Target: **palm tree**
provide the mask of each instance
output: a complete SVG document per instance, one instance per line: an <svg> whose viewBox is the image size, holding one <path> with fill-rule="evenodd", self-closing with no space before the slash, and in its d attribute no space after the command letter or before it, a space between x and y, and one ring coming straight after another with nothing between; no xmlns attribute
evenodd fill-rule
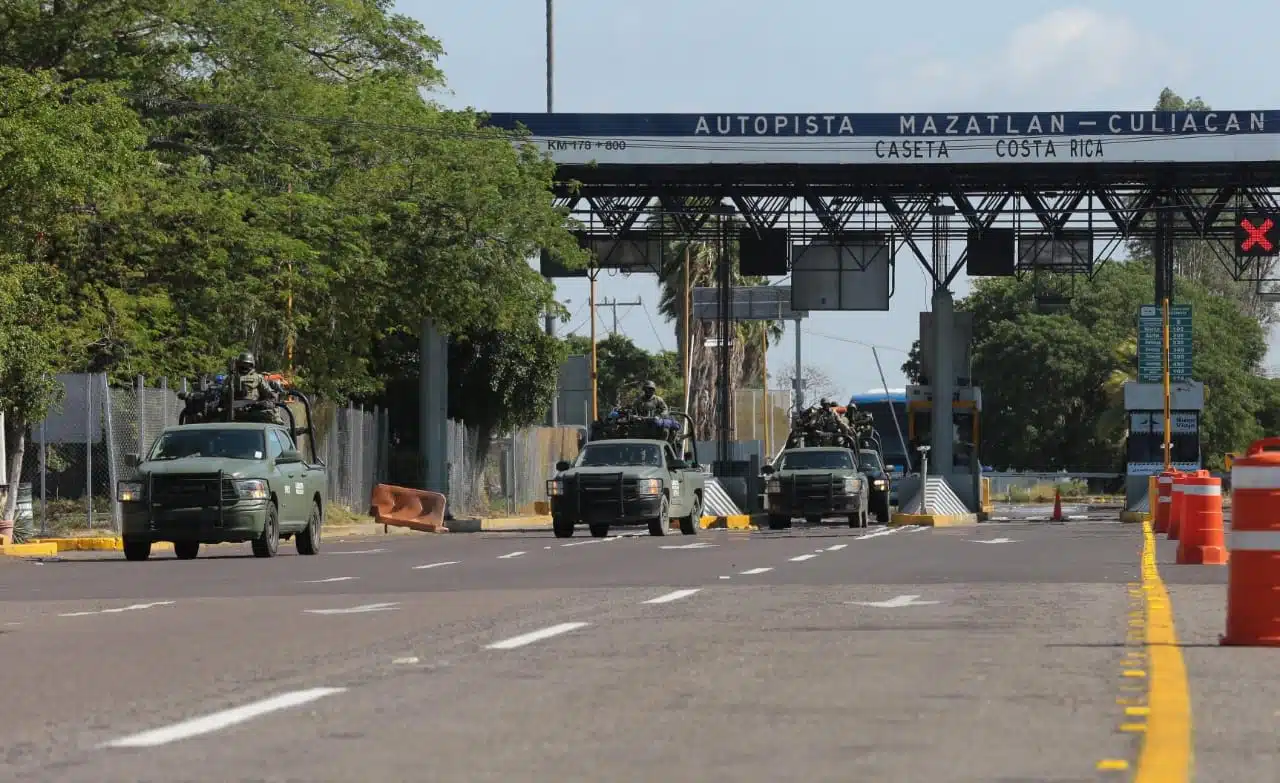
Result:
<svg viewBox="0 0 1280 783"><path fill-rule="evenodd" d="M689 331L689 347L684 345L684 314L685 258L689 259L689 288L717 285L718 242L705 240L668 242L664 250L665 267L661 282L660 311L668 321L675 323L679 355L684 362L687 350L692 351L686 363L690 368L690 400L685 401L685 408L696 423L696 436L700 441L713 439L718 419L719 399L717 393L718 364L716 352L705 345L707 337L716 337L717 323L692 320ZM784 324L779 321L735 322L732 340L730 367L730 399L737 388L751 384L761 376L765 358L765 341L774 346L783 338ZM732 218L712 218L727 220L728 252L731 262L738 257L737 235ZM761 285L765 278L740 276L734 266L732 285Z"/></svg>

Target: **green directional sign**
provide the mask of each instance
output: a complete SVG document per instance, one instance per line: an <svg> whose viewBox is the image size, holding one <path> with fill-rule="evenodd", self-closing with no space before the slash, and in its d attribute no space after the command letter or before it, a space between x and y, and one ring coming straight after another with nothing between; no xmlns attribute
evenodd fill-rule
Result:
<svg viewBox="0 0 1280 783"><path fill-rule="evenodd" d="M1158 383L1163 381L1163 341L1162 312L1160 306L1144 305L1139 308L1138 319L1138 381L1144 383ZM1192 374L1192 310L1190 305L1170 305L1170 378L1173 382L1191 380Z"/></svg>

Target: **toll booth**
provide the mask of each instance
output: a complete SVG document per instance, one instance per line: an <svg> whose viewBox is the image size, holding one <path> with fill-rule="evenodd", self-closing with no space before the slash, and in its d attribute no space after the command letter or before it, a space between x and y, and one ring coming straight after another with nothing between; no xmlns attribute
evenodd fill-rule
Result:
<svg viewBox="0 0 1280 783"><path fill-rule="evenodd" d="M955 389L952 395L953 451L951 466L937 465L930 454L928 470L930 476L944 476L961 501L971 509L976 508L980 500L981 474L980 448L982 397L980 386L966 386ZM915 385L906 387L907 427L908 448L911 452L911 472L918 473L921 467L916 446L929 444L932 437L933 390L930 386Z"/></svg>
<svg viewBox="0 0 1280 783"><path fill-rule="evenodd" d="M1134 513L1149 512L1150 505L1148 477L1164 470L1164 384L1128 382L1124 387L1124 401L1128 422L1126 452L1125 511ZM1203 383L1196 381L1181 381L1170 384L1170 443L1172 468L1183 471L1195 471L1202 467L1200 440L1200 421L1204 410L1205 388Z"/></svg>

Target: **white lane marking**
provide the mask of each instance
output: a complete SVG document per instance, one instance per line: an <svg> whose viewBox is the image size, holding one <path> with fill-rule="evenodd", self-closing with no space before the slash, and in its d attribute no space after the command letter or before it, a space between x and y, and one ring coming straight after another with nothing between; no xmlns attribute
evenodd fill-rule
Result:
<svg viewBox="0 0 1280 783"><path fill-rule="evenodd" d="M497 559L509 559L525 555L527 553L523 551L515 551L498 557Z"/></svg>
<svg viewBox="0 0 1280 783"><path fill-rule="evenodd" d="M100 610L65 613L58 615L61 617L76 617L103 614L112 614L138 610L143 610L155 607L173 605L175 601L162 601L153 603L135 604L123 607L112 608Z"/></svg>
<svg viewBox="0 0 1280 783"><path fill-rule="evenodd" d="M883 601L875 602L845 602L847 603L882 608L898 608L910 606L939 604L939 601L918 601L919 595L899 595L894 598Z"/></svg>
<svg viewBox="0 0 1280 783"><path fill-rule="evenodd" d="M330 583L354 580L358 579L358 577L346 576L341 577L337 577L315 580L308 580L303 583L316 584Z"/></svg>
<svg viewBox="0 0 1280 783"><path fill-rule="evenodd" d="M402 657L393 660L393 664L398 664L409 665L418 663L420 659L417 657Z"/></svg>
<svg viewBox="0 0 1280 783"><path fill-rule="evenodd" d="M740 575L755 575L765 573L773 570L773 567L760 567L758 568L754 568L746 571L740 572Z"/></svg>
<svg viewBox="0 0 1280 783"><path fill-rule="evenodd" d="M806 554L791 558L790 559L791 562L802 562L814 558L818 556L817 554Z"/></svg>
<svg viewBox="0 0 1280 783"><path fill-rule="evenodd" d="M451 565L459 564L460 561L443 561L445 562L440 562L422 565L413 567L413 570L420 570L431 569Z"/></svg>
<svg viewBox="0 0 1280 783"><path fill-rule="evenodd" d="M134 748L153 747L221 730L276 711L297 707L333 694L344 692L346 688L315 688L286 693L267 699L153 730L140 733L101 744L98 748Z"/></svg>
<svg viewBox="0 0 1280 783"><path fill-rule="evenodd" d="M682 589L642 602L645 604L660 604L672 602L696 594L701 589Z"/></svg>
<svg viewBox="0 0 1280 783"><path fill-rule="evenodd" d="M660 549L669 550L687 550L709 548L716 547L719 545L701 542L683 545L673 545L661 546Z"/></svg>
<svg viewBox="0 0 1280 783"><path fill-rule="evenodd" d="M830 552L839 551L849 546L846 544L837 544L826 548L825 552L826 551Z"/></svg>
<svg viewBox="0 0 1280 783"><path fill-rule="evenodd" d="M586 622L571 622L560 624L532 632L513 637L488 645L485 649L504 650L510 650L585 627L590 624Z"/></svg>
<svg viewBox="0 0 1280 783"><path fill-rule="evenodd" d="M312 609L304 610L305 613L309 613L321 615L353 614L358 613L376 612L393 610L398 607L398 603L394 602L388 603L378 603L346 608L330 609Z"/></svg>
<svg viewBox="0 0 1280 783"><path fill-rule="evenodd" d="M600 543L611 539L605 539L591 539L566 543L560 545L563 547L572 547Z"/></svg>
<svg viewBox="0 0 1280 783"><path fill-rule="evenodd" d="M388 550L381 548L376 549L360 550L338 551L331 552L330 554L341 555L370 554L381 553Z"/></svg>
<svg viewBox="0 0 1280 783"><path fill-rule="evenodd" d="M727 580L731 579L731 576L720 576L719 579L723 580Z"/></svg>
<svg viewBox="0 0 1280 783"><path fill-rule="evenodd" d="M854 540L864 540L876 537L891 535L900 531L909 529L904 527L905 528L891 528L859 536Z"/></svg>
<svg viewBox="0 0 1280 783"><path fill-rule="evenodd" d="M1015 540L1005 537L983 540L973 539L969 539L969 542L985 544L992 544L1015 543Z"/></svg>

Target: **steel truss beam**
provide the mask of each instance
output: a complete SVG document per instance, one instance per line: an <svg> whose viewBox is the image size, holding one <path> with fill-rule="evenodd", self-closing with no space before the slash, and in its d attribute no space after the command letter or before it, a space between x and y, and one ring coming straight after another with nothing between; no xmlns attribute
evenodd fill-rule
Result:
<svg viewBox="0 0 1280 783"><path fill-rule="evenodd" d="M965 256L962 252L949 269L936 270L922 245L934 240L933 220L926 220L933 205L953 206L962 220L950 220L943 235L947 241L964 242L970 229L1010 228L1020 235L1036 235L1046 242L1059 235L1088 231L1093 237L1094 256L1054 270L1091 274L1124 243L1152 239L1157 209L1172 210L1174 241L1202 240L1219 249L1223 263L1236 279L1248 279L1256 263L1236 258L1230 247L1237 215L1247 212L1280 212L1280 186L1230 185L1202 188L1140 184L1121 185L1081 182L1054 188L1024 185L990 190L941 185L935 190L881 186L870 188L822 184L648 186L580 185L580 196L561 203L588 233L613 236L640 229L654 230L675 241L715 239L713 215L733 212L745 226L757 229L786 228L795 244L846 231L879 231L898 237L939 286L950 283L963 267Z"/></svg>

